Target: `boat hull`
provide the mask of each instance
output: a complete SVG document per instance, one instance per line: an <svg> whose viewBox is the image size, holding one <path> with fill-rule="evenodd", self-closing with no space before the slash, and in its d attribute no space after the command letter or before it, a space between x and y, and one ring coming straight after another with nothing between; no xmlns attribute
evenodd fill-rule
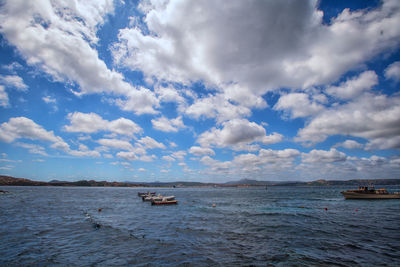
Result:
<svg viewBox="0 0 400 267"><path fill-rule="evenodd" d="M400 194L370 194L366 193L348 192L341 192L342 195L347 199L400 199Z"/></svg>
<svg viewBox="0 0 400 267"><path fill-rule="evenodd" d="M169 201L152 201L152 205L171 205L176 204L179 202L176 200L171 200Z"/></svg>

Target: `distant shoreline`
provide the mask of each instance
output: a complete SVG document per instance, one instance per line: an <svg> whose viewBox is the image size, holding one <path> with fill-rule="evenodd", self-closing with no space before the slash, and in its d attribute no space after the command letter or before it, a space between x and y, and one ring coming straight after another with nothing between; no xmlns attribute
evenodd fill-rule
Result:
<svg viewBox="0 0 400 267"><path fill-rule="evenodd" d="M342 180L319 180L308 182L302 182L298 181L288 182L262 181L246 179L224 183L212 183L190 182L178 181L180 182L113 182L103 181L87 180L73 181L75 182L53 180L49 182L35 181L24 178L17 178L9 176L0 175L0 186L51 186L88 187L171 187L175 188L186 187L257 187L280 186L332 186L336 185L351 186L356 186L372 184L381 185L400 185L400 179L358 179L340 181Z"/></svg>

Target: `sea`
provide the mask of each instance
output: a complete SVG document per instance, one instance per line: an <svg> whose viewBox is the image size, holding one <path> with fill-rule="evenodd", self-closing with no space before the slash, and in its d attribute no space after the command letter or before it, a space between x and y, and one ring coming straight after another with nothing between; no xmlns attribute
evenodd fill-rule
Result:
<svg viewBox="0 0 400 267"><path fill-rule="evenodd" d="M0 187L10 193L0 195L0 266L6 266L400 266L400 200L345 200L339 192L348 188L329 186L320 187L310 186L272 186L267 189L263 187L237 188L204 187L192 188L55 187ZM164 195L174 195L178 201L178 205L154 206L138 197L137 192L155 191ZM400 186L385 187L390 191L400 191Z"/></svg>

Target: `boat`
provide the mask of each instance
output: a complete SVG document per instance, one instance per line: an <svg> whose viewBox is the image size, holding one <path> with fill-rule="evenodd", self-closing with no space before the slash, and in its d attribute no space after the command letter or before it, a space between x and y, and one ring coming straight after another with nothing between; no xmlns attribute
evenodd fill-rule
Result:
<svg viewBox="0 0 400 267"><path fill-rule="evenodd" d="M153 196L156 195L156 192L148 192L144 193L142 192L138 192L138 196L141 197L148 196L149 195Z"/></svg>
<svg viewBox="0 0 400 267"><path fill-rule="evenodd" d="M143 198L143 201L160 201L164 200L168 201L176 199L175 198L175 196L163 196L159 194L160 195L154 196L147 196Z"/></svg>
<svg viewBox="0 0 400 267"><path fill-rule="evenodd" d="M385 188L379 189L375 189L372 187L365 186L363 187L359 187L358 189L352 190L342 191L341 193L345 198L346 199L400 199L400 192L396 192L392 193L388 192Z"/></svg>
<svg viewBox="0 0 400 267"><path fill-rule="evenodd" d="M153 200L151 203L151 205L167 205L176 204L179 202L176 200L168 200L165 198L161 199L163 200L156 200L158 201Z"/></svg>

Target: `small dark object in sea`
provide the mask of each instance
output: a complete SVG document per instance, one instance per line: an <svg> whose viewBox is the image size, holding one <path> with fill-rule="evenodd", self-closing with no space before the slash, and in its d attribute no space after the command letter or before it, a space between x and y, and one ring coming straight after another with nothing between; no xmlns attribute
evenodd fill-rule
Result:
<svg viewBox="0 0 400 267"><path fill-rule="evenodd" d="M100 227L102 226L98 223L93 223L93 227L96 229L102 228Z"/></svg>
<svg viewBox="0 0 400 267"><path fill-rule="evenodd" d="M0 190L0 194L6 194L11 192L4 190Z"/></svg>
<svg viewBox="0 0 400 267"><path fill-rule="evenodd" d="M98 212L101 212L102 210L102 208L100 208L99 207Z"/></svg>

